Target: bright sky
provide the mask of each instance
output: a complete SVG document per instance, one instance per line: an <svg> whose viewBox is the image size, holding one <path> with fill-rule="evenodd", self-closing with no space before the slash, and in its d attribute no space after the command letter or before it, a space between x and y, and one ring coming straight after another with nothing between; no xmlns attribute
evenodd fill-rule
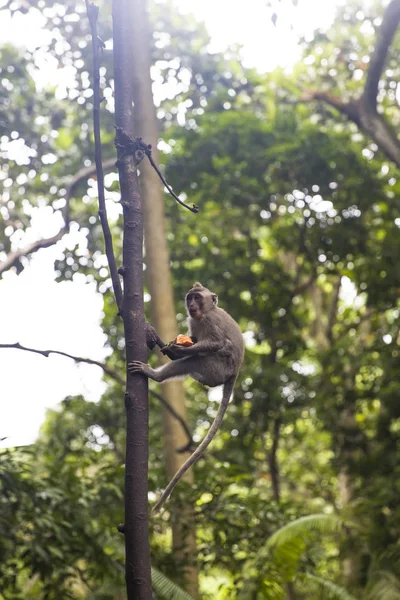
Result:
<svg viewBox="0 0 400 600"><path fill-rule="evenodd" d="M39 251L21 275L6 273L0 284L0 343L19 343L39 349L54 349L98 360L105 359L104 336L99 326L102 307L101 297L95 294L92 286L81 281L60 283L54 281L54 260L63 247L61 242L58 247ZM199 20L204 20L212 38L212 50L219 51L229 44L238 43L243 46L243 59L246 66L254 66L262 70L270 70L277 66L290 66L300 56L296 41L297 35L311 34L314 29L329 27L339 0L298 0L298 6L294 8L292 0L282 0L279 5L277 28L271 24L271 11L264 0L178 0L181 12L193 12ZM100 368L84 364L76 365L71 359L55 356L48 358L21 351L0 349L0 438L7 436L4 447L33 442L45 415L46 408L55 407L64 397L81 393L89 400L98 400L104 388ZM40 46L45 38L40 13L37 9L33 17L16 14L11 20L0 12L0 40L30 47ZM41 83L55 79L53 62L43 54L41 71L43 78Z"/></svg>

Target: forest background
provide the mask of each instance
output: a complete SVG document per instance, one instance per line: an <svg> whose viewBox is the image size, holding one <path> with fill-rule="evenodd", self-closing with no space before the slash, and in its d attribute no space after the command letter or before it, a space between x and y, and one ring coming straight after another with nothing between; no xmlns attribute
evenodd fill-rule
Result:
<svg viewBox="0 0 400 600"><path fill-rule="evenodd" d="M377 2L351 2L339 8L333 24L299 40L303 55L288 69L277 67L266 74L247 65L238 46L214 52L205 27L171 2L156 2L148 6L152 32L150 47L162 166L172 187L200 207L199 215L186 214L166 196L167 236L179 331L185 331L183 295L196 278L214 290L244 331L247 350L235 394L218 439L195 469L195 485L183 483L171 501L171 510L152 520L151 534L153 565L168 577L155 593L161 598L170 579L201 598L400 598L399 439L400 435L398 321L399 286L398 145L398 36L381 47L380 36L389 22L394 32L400 19L398 0L384 6ZM19 349L0 348L2 375L0 481L0 599L124 598L123 541L115 528L123 519L124 404L123 399L124 339L111 292L97 210L93 158L90 38L84 3L40 1L34 10L28 2L3 2L3 15L40 15L44 43L31 49L6 43L0 47L1 255L1 346L19 342L32 349L65 351L75 357L45 357ZM106 43L100 80L105 98L102 114L107 203L118 255L121 232L119 196L115 166L110 14L106 3L101 4L100 35ZM150 502L169 479L163 457L175 452L186 432L176 418L180 439L166 435L158 388L151 386L150 457ZM202 438L217 408L219 395L206 393L198 384L186 383L187 424L195 442ZM26 447L26 423L43 418L31 397L43 395L42 408L62 399L63 389L47 385L53 366L66 381L76 373L76 362L84 378L55 409L48 410L37 441ZM64 75L52 86L40 79L47 61ZM286 8L280 2L268 6L268 17L278 30ZM376 121L365 110L374 94L378 104ZM185 507L194 505L196 514L177 524ZM251 28L252 12L249 2L245 21ZM39 325L29 337L31 321ZM43 274L54 269L54 281Z"/></svg>

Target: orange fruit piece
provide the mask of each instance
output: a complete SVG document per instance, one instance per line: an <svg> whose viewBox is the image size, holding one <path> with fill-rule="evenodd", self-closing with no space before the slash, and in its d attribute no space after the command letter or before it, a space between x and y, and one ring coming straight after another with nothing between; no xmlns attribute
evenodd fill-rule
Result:
<svg viewBox="0 0 400 600"><path fill-rule="evenodd" d="M193 345L193 343L192 339L188 336L180 334L179 334L175 340L175 343L179 345L185 346L189 346Z"/></svg>

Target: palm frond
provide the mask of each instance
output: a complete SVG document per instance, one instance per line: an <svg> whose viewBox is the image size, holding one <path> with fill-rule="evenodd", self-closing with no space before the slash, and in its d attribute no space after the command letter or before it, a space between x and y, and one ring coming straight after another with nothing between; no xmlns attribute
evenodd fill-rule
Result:
<svg viewBox="0 0 400 600"><path fill-rule="evenodd" d="M394 574L384 571L378 571L373 576L378 578L370 588L366 600L400 600L400 581Z"/></svg>
<svg viewBox="0 0 400 600"><path fill-rule="evenodd" d="M154 591L161 600L195 600L190 595L157 569L152 566L151 572L152 586Z"/></svg>
<svg viewBox="0 0 400 600"><path fill-rule="evenodd" d="M344 523L340 518L335 515L319 514L313 514L302 517L290 522L271 535L267 542L268 548L277 547L289 543L300 538L307 538L311 532L319 532L323 534L336 533L342 529Z"/></svg>
<svg viewBox="0 0 400 600"><path fill-rule="evenodd" d="M354 596L349 593L346 589L339 585L331 581L315 575L304 573L302 576L303 578L317 583L320 588L324 593L324 600L357 600Z"/></svg>
<svg viewBox="0 0 400 600"><path fill-rule="evenodd" d="M256 582L270 580L280 585L284 582L292 581L298 571L300 559L307 547L307 542L312 533L330 534L340 532L345 522L335 515L313 514L295 520L282 527L269 537L256 555L246 563L244 570L244 576L243 580L244 586L247 589ZM335 584L331 584L331 590L336 589ZM346 600L355 600L348 596ZM337 587L338 591L342 589Z"/></svg>

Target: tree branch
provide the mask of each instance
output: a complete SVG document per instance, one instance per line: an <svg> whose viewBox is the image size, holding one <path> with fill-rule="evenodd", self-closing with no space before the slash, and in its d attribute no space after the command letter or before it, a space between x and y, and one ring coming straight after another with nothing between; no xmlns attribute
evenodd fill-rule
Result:
<svg viewBox="0 0 400 600"><path fill-rule="evenodd" d="M125 379L116 371L103 362L70 354L65 352L51 349L47 350L41 350L34 348L24 346L19 343L9 344L0 343L0 349L16 349L38 354L48 358L50 354L54 354L66 357L71 359L78 363L84 363L100 367L104 372L122 386L125 386ZM190 450L193 445L192 435L186 422L162 396L162 395L150 389L150 392L172 415L181 425L188 438L188 443L182 448L177 449L177 452L184 452Z"/></svg>
<svg viewBox="0 0 400 600"><path fill-rule="evenodd" d="M124 379L120 376L118 372L108 367L105 363L88 358L72 355L68 353L62 351L52 350L41 350L34 348L24 346L17 342L13 344L0 344L0 348L9 349L16 349L38 354L48 358L50 354L55 354L69 358L76 362L80 362L98 366L107 374L123 386L125 383Z"/></svg>
<svg viewBox="0 0 400 600"><path fill-rule="evenodd" d="M370 113L360 110L360 116L361 124L359 128L370 136L384 154L400 169L400 143L391 127L379 113Z"/></svg>
<svg viewBox="0 0 400 600"><path fill-rule="evenodd" d="M185 203L176 195L171 187L167 182L164 176L161 172L157 165L154 161L151 154L151 147L148 147L146 154L150 163L157 174L161 181L172 196L180 205L186 208L190 211L196 214L200 211L194 203L191 207Z"/></svg>
<svg viewBox="0 0 400 600"><path fill-rule="evenodd" d="M357 125L359 129L368 135L386 156L400 168L400 143L394 131L381 114L377 113L377 98L379 83L390 46L400 22L400 0L392 0L385 12L380 30L377 39L375 49L372 54L367 74L366 82L361 96L357 99L346 102L330 93L322 91L314 91L306 92L302 97L302 101L319 100L338 110Z"/></svg>
<svg viewBox="0 0 400 600"><path fill-rule="evenodd" d="M99 9L97 5L91 4L86 0L87 13L91 29L93 60L93 92L94 96L93 107L93 116L95 151L95 161L96 167L99 208L98 212L102 226L105 243L105 249L110 271L113 288L119 314L122 314L123 295L122 288L114 253L113 246L112 236L108 221L104 188L104 176L102 162L102 155L100 125L100 106L101 102L100 93L100 70L99 47L101 42L97 34L97 21Z"/></svg>
<svg viewBox="0 0 400 600"><path fill-rule="evenodd" d="M348 119L354 121L361 129L361 125L359 113L358 101L353 100L348 102L343 101L342 99L327 91L315 90L310 90L302 94L301 99L303 102L316 101L321 101L329 105L345 115Z"/></svg>
<svg viewBox="0 0 400 600"><path fill-rule="evenodd" d="M49 238L40 239L33 242L24 247L8 254L6 260L0 263L0 274L8 270L16 264L21 257L25 256L30 255L36 252L40 249L49 247L53 245L63 237L66 232L67 234L69 227L64 225L57 234Z"/></svg>
<svg viewBox="0 0 400 600"><path fill-rule="evenodd" d="M60 229L58 233L51 237L37 240L14 252L9 253L5 261L0 263L0 275L14 266L18 261L22 257L30 255L36 252L40 249L49 247L53 245L63 237L69 231L70 213L70 201L74 190L79 183L84 179L89 177L95 173L96 169L95 165L91 165L78 171L71 179L68 185L65 197L66 205L64 209L63 214L65 225ZM104 170L108 169L115 166L115 159L109 159L103 163Z"/></svg>
<svg viewBox="0 0 400 600"><path fill-rule="evenodd" d="M124 131L122 128L116 127L117 133L116 146L120 153L120 157L128 155L133 155L137 164L146 156L161 181L172 196L179 204L196 214L200 211L194 203L190 206L184 203L174 192L159 169L152 156L151 144L146 144L141 137L135 137Z"/></svg>
<svg viewBox="0 0 400 600"><path fill-rule="evenodd" d="M387 55L400 21L400 0L392 0L385 12L379 31L374 52L372 54L369 65L366 82L362 98L362 104L372 112L376 112L377 106L377 97L380 78L386 61Z"/></svg>
<svg viewBox="0 0 400 600"><path fill-rule="evenodd" d="M70 221L70 212L69 214L70 201L73 192L75 188L83 179L87 179L96 173L96 164L92 162L92 164L79 170L71 180L67 187L66 198L68 198L68 201L66 205L65 220L68 224ZM102 163L102 167L103 171L107 171L113 168L115 169L115 158L109 158Z"/></svg>

